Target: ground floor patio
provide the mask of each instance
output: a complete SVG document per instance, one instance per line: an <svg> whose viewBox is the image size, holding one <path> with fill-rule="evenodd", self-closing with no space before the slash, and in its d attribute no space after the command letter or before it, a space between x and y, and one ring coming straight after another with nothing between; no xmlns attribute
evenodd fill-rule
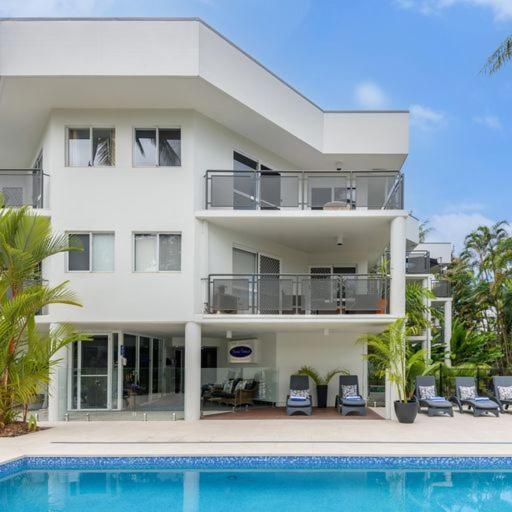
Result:
<svg viewBox="0 0 512 512"><path fill-rule="evenodd" d="M435 455L439 456L458 455L512 456L512 414L503 414L499 418L489 417L474 418L470 415L456 413L453 418L445 417L430 418L421 413L414 424L405 425L392 421L363 421L357 418L343 420L313 419L304 421L297 419L238 421L212 420L189 423L181 421L130 422L120 421L42 423L50 429L16 438L0 438L0 462L27 455L67 456L74 455L138 455L142 456L161 455L337 455Z"/></svg>

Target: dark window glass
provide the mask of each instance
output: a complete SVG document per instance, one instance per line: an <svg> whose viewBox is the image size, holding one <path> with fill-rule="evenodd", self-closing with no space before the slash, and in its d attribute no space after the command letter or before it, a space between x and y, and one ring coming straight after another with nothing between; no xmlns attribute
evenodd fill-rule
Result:
<svg viewBox="0 0 512 512"><path fill-rule="evenodd" d="M159 129L159 166L181 166L181 129Z"/></svg>
<svg viewBox="0 0 512 512"><path fill-rule="evenodd" d="M79 251L75 250L69 252L68 266L68 270L73 271L86 271L90 270L90 242L89 244L90 234L73 234L69 236L69 242L71 246L83 248Z"/></svg>
<svg viewBox="0 0 512 512"><path fill-rule="evenodd" d="M114 133L114 129L106 128L92 128L93 144L93 160L92 165L97 166L110 166L114 165L114 144L115 140Z"/></svg>
<svg viewBox="0 0 512 512"><path fill-rule="evenodd" d="M257 170L258 166L257 162L239 153L234 152L234 170Z"/></svg>
<svg viewBox="0 0 512 512"><path fill-rule="evenodd" d="M134 152L133 157L134 165L139 166L156 166L156 129L135 129L135 141L133 150Z"/></svg>

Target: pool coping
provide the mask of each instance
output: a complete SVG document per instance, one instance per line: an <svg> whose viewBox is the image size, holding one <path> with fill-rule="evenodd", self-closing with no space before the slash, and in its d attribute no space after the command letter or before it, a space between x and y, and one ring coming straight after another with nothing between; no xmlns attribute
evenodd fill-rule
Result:
<svg viewBox="0 0 512 512"><path fill-rule="evenodd" d="M84 456L22 456L0 464L0 479L26 471L34 470L45 471L73 470L77 471L98 470L130 470L134 471L155 470L197 471L202 470L357 470L452 470L456 471L473 470L479 471L512 470L512 457L508 456L206 456L202 455L180 456Z"/></svg>

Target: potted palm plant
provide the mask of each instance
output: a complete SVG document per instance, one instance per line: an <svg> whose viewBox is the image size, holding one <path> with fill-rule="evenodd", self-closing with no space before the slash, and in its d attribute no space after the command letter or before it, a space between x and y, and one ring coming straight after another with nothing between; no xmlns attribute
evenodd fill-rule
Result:
<svg viewBox="0 0 512 512"><path fill-rule="evenodd" d="M418 410L417 404L413 397L415 381L416 376L423 375L434 370L439 364L430 365L426 361L426 355L424 349L416 350L406 341L406 317L397 320L382 333L375 335L370 334L363 337L360 341L367 343L368 351L366 358L374 363L377 373L388 378L391 383L396 386L398 398L393 404L398 421L402 423L414 423Z"/></svg>
<svg viewBox="0 0 512 512"><path fill-rule="evenodd" d="M338 368L330 371L323 376L315 369L309 366L303 366L296 372L301 375L306 375L312 379L316 386L317 398L317 406L320 408L326 408L327 404L327 398L328 384L333 377L337 374L343 373L344 375L349 373L345 370Z"/></svg>

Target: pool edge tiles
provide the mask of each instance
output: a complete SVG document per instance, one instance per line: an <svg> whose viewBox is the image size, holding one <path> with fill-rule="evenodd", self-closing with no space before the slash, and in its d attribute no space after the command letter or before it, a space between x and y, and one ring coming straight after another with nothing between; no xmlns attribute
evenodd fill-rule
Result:
<svg viewBox="0 0 512 512"><path fill-rule="evenodd" d="M135 456L28 456L0 464L0 478L24 471L37 470L47 471L60 470L130 470L134 471L155 470L307 470L455 470L512 470L512 457L488 456L465 456L461 457L445 456L407 457L389 456L380 457L362 456L189 456L153 456L149 457Z"/></svg>

